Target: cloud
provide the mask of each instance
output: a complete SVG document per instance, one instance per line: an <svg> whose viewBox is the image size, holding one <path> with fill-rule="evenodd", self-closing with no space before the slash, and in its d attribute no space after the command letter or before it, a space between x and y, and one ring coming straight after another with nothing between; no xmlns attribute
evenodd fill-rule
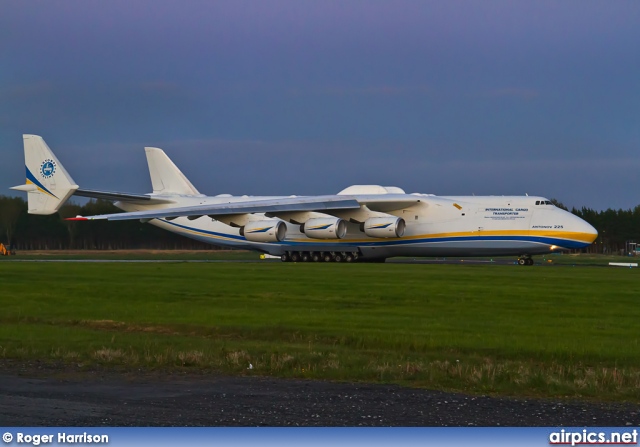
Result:
<svg viewBox="0 0 640 447"><path fill-rule="evenodd" d="M512 98L526 100L531 100L539 97L540 93L538 90L525 88L511 87L505 87L496 89L488 90L480 94L484 97L495 98Z"/></svg>
<svg viewBox="0 0 640 447"><path fill-rule="evenodd" d="M383 85L355 86L351 85L345 86L336 85L332 86L306 87L289 87L288 93L295 96L310 95L349 96L376 97L406 96L407 95L428 95L433 93L433 90L427 86L423 85L402 86L398 85Z"/></svg>
<svg viewBox="0 0 640 447"><path fill-rule="evenodd" d="M166 92L173 93L182 89L178 84L170 82L159 80L155 81L147 81L139 83L138 85L141 90L151 92Z"/></svg>
<svg viewBox="0 0 640 447"><path fill-rule="evenodd" d="M543 0L532 5L515 2L373 2L302 2L277 0L263 4L239 2L117 2L63 6L43 1L36 10L26 2L12 2L0 19L0 146L4 163L16 178L0 180L7 187L22 180L21 133L41 134L87 187L144 191L149 189L143 146L162 146L203 191L249 193L325 193L339 190L352 183L396 184L408 190L449 194L481 193L566 192L595 207L619 200L636 205L640 181L637 171L640 101L637 85L640 61L631 57L640 39L637 7L624 2L602 4Z"/></svg>
<svg viewBox="0 0 640 447"><path fill-rule="evenodd" d="M15 84L9 87L0 88L0 99L5 100L18 100L30 98L49 93L53 90L53 86L51 82L43 80L29 83L19 84Z"/></svg>

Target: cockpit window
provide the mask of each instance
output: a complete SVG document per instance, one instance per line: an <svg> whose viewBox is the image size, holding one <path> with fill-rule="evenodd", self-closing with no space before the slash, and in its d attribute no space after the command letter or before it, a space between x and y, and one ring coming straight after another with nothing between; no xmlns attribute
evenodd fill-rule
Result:
<svg viewBox="0 0 640 447"><path fill-rule="evenodd" d="M540 201L539 200L535 202L535 205L540 205Z"/></svg>
<svg viewBox="0 0 640 447"><path fill-rule="evenodd" d="M535 205L552 205L554 204L550 201L546 200L541 200L543 201L537 201L536 200Z"/></svg>

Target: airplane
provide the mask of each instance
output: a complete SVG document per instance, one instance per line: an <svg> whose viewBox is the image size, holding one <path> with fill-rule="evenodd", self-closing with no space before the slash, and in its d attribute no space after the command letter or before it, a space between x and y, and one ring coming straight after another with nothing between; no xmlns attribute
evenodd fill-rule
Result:
<svg viewBox="0 0 640 447"><path fill-rule="evenodd" d="M27 183L11 189L28 192L28 213L45 215L55 213L72 196L110 200L125 212L92 216L78 216L69 220L104 220L113 221L139 219L180 235L215 245L252 250L279 257L286 262L383 262L389 257L516 256L519 265L534 265L531 256L587 247L597 238L597 230L580 218L555 206L545 197L525 196L437 196L432 194L408 193L398 187L371 185L352 185L334 195L304 196L234 196L227 194L208 196L201 194L160 148L145 147L153 193L137 194L80 189L42 138L36 135L23 135Z"/></svg>

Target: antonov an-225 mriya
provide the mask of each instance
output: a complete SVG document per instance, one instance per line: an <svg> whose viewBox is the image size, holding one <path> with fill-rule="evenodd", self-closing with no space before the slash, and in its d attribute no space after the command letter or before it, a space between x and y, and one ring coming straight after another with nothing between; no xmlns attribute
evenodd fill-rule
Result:
<svg viewBox="0 0 640 447"><path fill-rule="evenodd" d="M42 138L35 135L24 135L26 184L12 188L27 192L29 214L54 214L72 195L112 200L124 213L72 218L76 220L118 220L137 219L190 238L217 245L248 249L279 256L283 261L326 262L381 261L394 256L517 256L520 265L533 265L532 255L586 247L596 239L598 233L591 225L574 215L556 207L547 198L530 196L437 196L429 194L406 194L401 188L372 185L353 185L334 195L310 196L206 196L199 192L160 148L145 148L153 192L148 194L130 194L80 189Z"/></svg>

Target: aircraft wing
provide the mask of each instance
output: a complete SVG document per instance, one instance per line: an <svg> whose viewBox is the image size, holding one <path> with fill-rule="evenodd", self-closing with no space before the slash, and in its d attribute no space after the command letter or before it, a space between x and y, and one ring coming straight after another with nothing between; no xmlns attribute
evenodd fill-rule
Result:
<svg viewBox="0 0 640 447"><path fill-rule="evenodd" d="M186 207L167 208L145 211L118 213L83 217L71 218L67 220L126 220L183 217L208 215L212 217L225 215L259 213L273 213L291 211L315 211L320 212L331 210L360 209L360 204L355 199L343 196L314 196L310 197L288 197L272 199L201 205Z"/></svg>
<svg viewBox="0 0 640 447"><path fill-rule="evenodd" d="M206 215L211 217L229 215L259 213L267 213L273 215L288 212L318 212L331 214L331 211L346 210L358 210L364 205L375 211L387 212L408 207L420 202L419 198L408 197L404 196L385 199L383 195L359 197L340 195L322 196L285 197L281 198L201 205L186 207L165 208L154 210L130 212L71 218L67 220L126 220L164 218L189 217L195 218Z"/></svg>
<svg viewBox="0 0 640 447"><path fill-rule="evenodd" d="M157 219L181 217L220 216L236 214L268 213L274 215L279 213L290 212L311 211L328 213L339 210L357 210L364 205L375 211L388 212L408 207L420 202L419 198L403 196L399 197L369 196L359 197L339 195L332 195L328 196L318 196L284 197L275 199L257 200L251 200L240 202L221 203L183 207L167 208L145 211L137 211L126 213L105 214L93 216L70 218L70 220L122 220L145 219Z"/></svg>

